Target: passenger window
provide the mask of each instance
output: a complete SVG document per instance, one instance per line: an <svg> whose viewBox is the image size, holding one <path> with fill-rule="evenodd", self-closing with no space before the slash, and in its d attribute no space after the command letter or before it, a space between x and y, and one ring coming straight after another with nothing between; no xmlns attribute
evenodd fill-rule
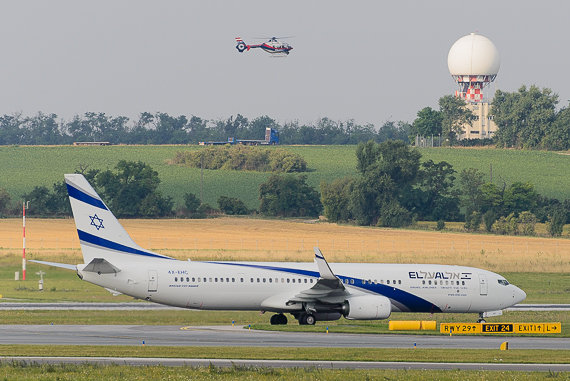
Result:
<svg viewBox="0 0 570 381"><path fill-rule="evenodd" d="M398 284L401 284L403 282L400 280L398 280Z"/></svg>
<svg viewBox="0 0 570 381"><path fill-rule="evenodd" d="M295 279L293 277L292 279L292 283L295 283Z"/></svg>
<svg viewBox="0 0 570 381"><path fill-rule="evenodd" d="M354 284L354 279L350 279L350 284Z"/></svg>
<svg viewBox="0 0 570 381"><path fill-rule="evenodd" d="M220 282L223 282L224 280L224 278L220 278Z"/></svg>
<svg viewBox="0 0 570 381"><path fill-rule="evenodd" d="M253 283L254 282L254 278L250 278L250 282Z"/></svg>
<svg viewBox="0 0 570 381"><path fill-rule="evenodd" d="M193 278L192 276L192 282L195 282L196 281L194 276Z"/></svg>
<svg viewBox="0 0 570 381"><path fill-rule="evenodd" d="M229 278L226 278L226 282L229 282ZM233 279L233 278L232 278ZM233 281L233 280L232 281Z"/></svg>
<svg viewBox="0 0 570 381"><path fill-rule="evenodd" d="M422 284L425 285L425 280L422 280Z"/></svg>
<svg viewBox="0 0 570 381"><path fill-rule="evenodd" d="M177 276L176 278L175 276L175 282L179 281L178 280Z"/></svg>
<svg viewBox="0 0 570 381"><path fill-rule="evenodd" d="M431 279L430 281L429 279L428 284L431 285L432 283Z"/></svg>
<svg viewBox="0 0 570 381"><path fill-rule="evenodd" d="M210 282L212 282L212 278L210 276L209 281Z"/></svg>
<svg viewBox="0 0 570 381"><path fill-rule="evenodd" d="M272 283L272 278L269 278L269 283Z"/></svg>
<svg viewBox="0 0 570 381"><path fill-rule="evenodd" d="M240 278L240 282L243 283L244 282L244 278Z"/></svg>
<svg viewBox="0 0 570 381"><path fill-rule="evenodd" d="M287 279L287 283L290 283L290 279L288 277Z"/></svg>
<svg viewBox="0 0 570 381"><path fill-rule="evenodd" d="M186 277L186 281L189 282L189 277Z"/></svg>
<svg viewBox="0 0 570 381"><path fill-rule="evenodd" d="M389 284L390 284L390 280L387 280L386 283Z"/></svg>
<svg viewBox="0 0 570 381"><path fill-rule="evenodd" d="M311 277L310 282L311 283L313 283L313 279Z"/></svg>
<svg viewBox="0 0 570 381"><path fill-rule="evenodd" d="M257 278L257 283L260 283L260 278Z"/></svg>
<svg viewBox="0 0 570 381"><path fill-rule="evenodd" d="M266 282L266 278L263 278L263 283L265 283Z"/></svg>
<svg viewBox="0 0 570 381"><path fill-rule="evenodd" d="M232 278L232 283L235 283L235 278Z"/></svg>
<svg viewBox="0 0 570 381"><path fill-rule="evenodd" d="M304 281L304 283L307 283L308 281L309 280L305 278Z"/></svg>
<svg viewBox="0 0 570 381"><path fill-rule="evenodd" d="M215 282L218 282L218 278L215 278Z"/></svg>
<svg viewBox="0 0 570 381"><path fill-rule="evenodd" d="M281 278L281 283L285 283L285 279L283 278Z"/></svg>
<svg viewBox="0 0 570 381"><path fill-rule="evenodd" d="M465 285L465 281L462 281L462 285Z"/></svg>

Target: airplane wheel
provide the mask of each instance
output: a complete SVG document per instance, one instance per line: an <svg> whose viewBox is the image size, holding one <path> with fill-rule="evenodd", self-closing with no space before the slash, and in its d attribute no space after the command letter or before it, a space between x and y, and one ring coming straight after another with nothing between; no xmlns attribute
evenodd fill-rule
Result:
<svg viewBox="0 0 570 381"><path fill-rule="evenodd" d="M486 320L484 319L479 319L478 318L477 323L486 323Z"/></svg>
<svg viewBox="0 0 570 381"><path fill-rule="evenodd" d="M305 321L307 325L314 325L316 322L316 320L314 316L310 314L309 314L305 316Z"/></svg>
<svg viewBox="0 0 570 381"><path fill-rule="evenodd" d="M270 324L273 325L286 325L287 323L287 319L285 315L281 314L276 314L270 317Z"/></svg>

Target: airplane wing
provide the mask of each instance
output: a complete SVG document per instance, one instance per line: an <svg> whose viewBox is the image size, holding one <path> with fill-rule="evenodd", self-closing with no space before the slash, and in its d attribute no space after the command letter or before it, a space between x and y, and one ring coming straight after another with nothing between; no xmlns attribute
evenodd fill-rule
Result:
<svg viewBox="0 0 570 381"><path fill-rule="evenodd" d="M342 303L350 294L345 288L342 282L332 271L326 260L319 249L320 248L314 248L315 256L315 261L319 269L320 277L314 286L297 294L287 302L288 304L295 303L322 303L329 304Z"/></svg>

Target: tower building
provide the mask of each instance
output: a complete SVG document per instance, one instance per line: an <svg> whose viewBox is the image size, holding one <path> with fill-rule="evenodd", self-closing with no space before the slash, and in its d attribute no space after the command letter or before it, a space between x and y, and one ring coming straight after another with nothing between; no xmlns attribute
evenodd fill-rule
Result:
<svg viewBox="0 0 570 381"><path fill-rule="evenodd" d="M484 90L496 79L500 66L500 58L498 50L491 40L486 37L476 33L472 33L458 39L451 47L448 54L448 66L450 73L457 84L456 96L462 99L467 103L467 107L473 112L476 118L470 125L466 124L458 139L491 138L496 131L496 126L489 114L490 108L488 96Z"/></svg>

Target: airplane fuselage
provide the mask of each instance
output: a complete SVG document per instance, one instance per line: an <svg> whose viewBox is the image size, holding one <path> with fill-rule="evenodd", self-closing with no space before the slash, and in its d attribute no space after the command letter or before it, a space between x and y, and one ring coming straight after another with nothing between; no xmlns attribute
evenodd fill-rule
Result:
<svg viewBox="0 0 570 381"><path fill-rule="evenodd" d="M290 295L313 287L319 278L319 274L314 263L283 262L196 262L154 258L139 262L118 263L121 272L105 274L82 270L82 265L78 265L78 273L84 280L124 294L158 303L186 308L210 310L245 310L281 312L288 307L291 312L302 310L303 306L299 303L288 306L272 304L271 298L277 295ZM380 264L358 263L330 263L330 267L351 295L382 295L390 300L393 312L420 312L477 313L500 310L515 304L524 298L521 290L505 281L499 274L471 267L427 264Z"/></svg>

